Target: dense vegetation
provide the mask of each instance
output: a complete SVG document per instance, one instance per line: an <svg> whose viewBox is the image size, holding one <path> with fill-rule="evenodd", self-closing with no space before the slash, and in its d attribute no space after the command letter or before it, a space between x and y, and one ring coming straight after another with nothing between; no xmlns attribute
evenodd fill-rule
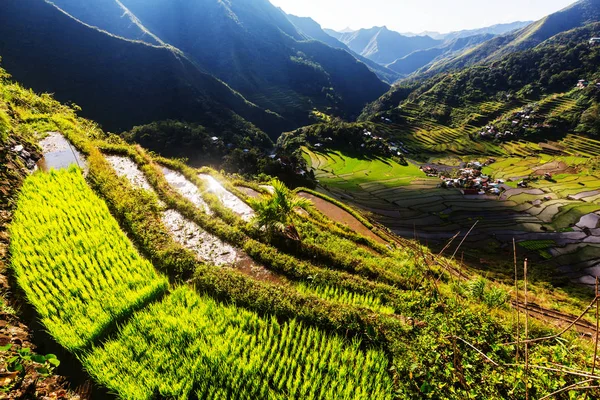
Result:
<svg viewBox="0 0 600 400"><path fill-rule="evenodd" d="M166 291L167 281L157 276L151 264L141 258L119 227L103 202L89 189L78 169L68 171L54 172L48 174L37 174L26 181L19 198L18 209L10 231L11 237L12 266L19 284L25 291L29 302L36 308L46 328L61 345L73 351L81 349L100 338L104 331L115 321L119 321Z"/></svg>
<svg viewBox="0 0 600 400"><path fill-rule="evenodd" d="M98 380L125 398L150 399L155 392L167 397L184 399L188 398L283 399L293 398L312 399L391 399L392 382L387 372L389 365L385 354L379 350L362 350L359 342L348 343L341 338L328 335L321 330L305 326L293 319L282 324L274 318L263 317L233 305L225 305L184 287L176 290L162 302L154 305L147 311L136 315L120 332L117 338L96 349L85 357L85 366Z"/></svg>
<svg viewBox="0 0 600 400"><path fill-rule="evenodd" d="M594 365L592 344L569 332L556 338L524 344L523 340L553 335L557 330L541 322L528 321L528 332L515 331L515 313L510 304L514 296L513 284L493 283L450 259L432 253L416 242L396 238L344 204L380 241L362 236L302 203L269 208L269 201L254 203L237 186L245 186L267 195L257 182L247 182L156 155L106 132L48 96L38 96L0 77L0 122L5 125L3 142L18 137L33 141L46 131L59 131L85 156L89 173L85 181L79 169L35 174L27 180L12 229L12 267L19 285L55 342L76 354L95 382L123 397L146 399L159 397L312 398L539 398L576 383ZM288 134L279 143L297 156L303 144L324 144L329 152L307 152L311 160L341 164L351 178L370 180L363 166L376 166L375 180L392 175L390 184L407 185L417 174L418 166L402 166L383 157L363 157L372 154L389 155L391 134L400 121L381 122L379 114L376 121L348 124L336 120ZM174 233L162 222L165 211L175 212L188 222L246 255L263 275L234 266L217 268L211 259L199 259L193 251L174 239ZM213 145L210 127L169 121L135 129L129 136L140 140L147 134L161 133L160 146L196 143L206 151L226 152L227 143ZM298 237L286 237L242 219L208 190L199 173L210 174L232 194L263 212L278 225L294 226ZM433 99L438 102L458 88L477 98L476 77L497 77L478 67L455 87L447 76L428 84ZM149 183L149 191L118 175L106 158L108 154L128 157ZM294 67L320 75L317 55L295 54ZM177 172L194 188L193 193L179 190L164 176L165 167ZM595 50L581 49L577 56L595 58ZM185 134L175 140L164 134L172 129ZM238 140L233 130L217 138ZM332 150L337 148L360 155L356 158ZM264 138L256 131L254 146L259 146ZM573 219L568 210L564 210L564 221ZM517 291L523 290L523 281L517 280ZM572 298L568 304L582 305ZM453 131L439 131L440 137Z"/></svg>
<svg viewBox="0 0 600 400"><path fill-rule="evenodd" d="M568 92L577 85L579 79L583 79L591 85L582 92L579 101L581 106L579 112L565 125L569 129L574 129L580 122L583 111L588 110L585 123L589 125L597 103L598 89L595 85L599 77L597 67L600 57L600 48L589 44L590 37L594 36L600 26L597 22L577 29L560 34L531 49L510 54L496 61L475 66L451 73L438 75L418 84L414 82L395 87L390 92L368 107L361 118L376 120L382 115L386 115L398 122L404 120L405 114L398 106L418 106L418 111L411 110L416 117L425 118L432 118L441 123L456 126L468 122L472 115L486 114L485 104L491 102L503 103L508 107L518 107L521 102L536 101L550 94ZM566 127L557 120L548 122L561 128Z"/></svg>
<svg viewBox="0 0 600 400"><path fill-rule="evenodd" d="M265 163L266 156L273 146L271 140L261 131L251 126L243 130L226 127L219 129L211 129L197 124L171 120L154 122L141 126L137 126L122 135L126 140L137 143L164 156L171 157L177 156L188 158L191 163L218 166L225 165L233 172L246 172L252 174L262 173L266 166L258 163ZM239 160L240 154L252 152L253 162Z"/></svg>

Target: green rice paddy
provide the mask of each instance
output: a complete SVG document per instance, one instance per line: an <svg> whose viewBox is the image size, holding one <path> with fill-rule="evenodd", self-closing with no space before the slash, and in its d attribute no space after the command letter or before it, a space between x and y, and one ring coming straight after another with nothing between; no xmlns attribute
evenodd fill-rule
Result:
<svg viewBox="0 0 600 400"><path fill-rule="evenodd" d="M319 180L322 184L343 189L359 189L360 185L372 182L378 182L387 187L407 186L417 179L423 179L424 175L418 166L411 164L404 166L391 159L378 158L360 158L356 156L345 155L338 151L324 152L317 152L304 148L304 155L309 167L315 169ZM433 177L432 182L437 180Z"/></svg>

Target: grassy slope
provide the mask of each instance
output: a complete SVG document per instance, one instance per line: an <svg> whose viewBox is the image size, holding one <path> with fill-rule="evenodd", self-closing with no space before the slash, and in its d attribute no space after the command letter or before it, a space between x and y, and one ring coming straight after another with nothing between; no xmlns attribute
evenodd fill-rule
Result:
<svg viewBox="0 0 600 400"><path fill-rule="evenodd" d="M241 246L269 268L298 282L315 282L360 293L366 288L394 308L395 315L374 313L361 308L302 294L292 288L253 280L234 271L196 262L193 255L174 244L157 216L160 210L154 198L132 188L128 182L117 177L98 150L96 139L105 139L105 135L90 122L76 118L72 110L61 106L48 97L38 97L9 82L1 81L2 101L10 105L10 122L13 130L26 133L60 130L87 156L90 167L89 182L108 204L111 211L139 248L161 270L175 278L191 271L198 290L211 297L235 303L239 307L251 310L267 320L273 315L285 323L297 319L331 334L339 333L362 339L365 346L383 348L394 367L390 374L398 398L441 397L462 399L469 396L513 398L523 398L522 366L514 368L514 346L501 344L512 340L511 315L505 304L508 288L486 282L482 285L454 281L444 268L457 268L456 264L440 258L432 261L426 250L414 244L390 249L375 245L362 238L342 234L331 222L320 225L309 220L299 220L297 224L315 241L292 246L285 243L270 242L207 197L217 216L209 217L169 189L158 169L155 160L142 150L121 144L106 147L130 156L139 165L167 207L175 208L200 225L225 240ZM150 332L133 325L124 325L115 340L125 345L142 366L142 370L111 355L108 348L94 350L108 367L95 370L99 381L108 385L117 362L131 376L148 377L144 398L150 393L186 393L194 367L184 363L181 351L199 351L191 339L198 336L180 327L177 319L162 318L169 330L153 331L159 340L174 334L189 347L175 347L172 356L161 351L161 357L140 358L137 336L146 333L149 347L154 344ZM530 347L530 363L546 365L549 360L584 369L590 358L589 344L568 335L569 351L562 344L544 343ZM529 377L532 395L544 395L575 381L565 373L550 375L541 370L531 370ZM147 313L162 312L158 306L134 315L129 324L141 322L148 327ZM553 330L540 324L531 323L530 335L545 335ZM455 336L481 349L485 354L498 362L497 366L484 361L478 353ZM226 353L232 356L227 365L233 368L239 361L235 352ZM130 384L118 384L121 395L129 392ZM191 180L198 171L181 168ZM184 371L190 371L189 375L168 381ZM269 371L258 374L266 383ZM371 391L378 390L376 385L366 385ZM197 295L186 289L193 300ZM216 302L218 309L228 306ZM343 373L342 366L332 372ZM162 374L158 380L153 370ZM202 387L193 387L202 394ZM350 355L360 355L355 349ZM299 346L307 351L312 347Z"/></svg>

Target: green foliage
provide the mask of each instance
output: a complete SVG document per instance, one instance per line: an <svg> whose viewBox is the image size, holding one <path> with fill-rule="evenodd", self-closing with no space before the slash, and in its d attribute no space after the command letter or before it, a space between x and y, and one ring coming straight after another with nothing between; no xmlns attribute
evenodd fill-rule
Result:
<svg viewBox="0 0 600 400"><path fill-rule="evenodd" d="M397 156L401 161L399 162L406 163L402 156L390 150L390 145L386 139L376 135L381 134L375 125L367 122L349 123L337 119L333 119L329 122L316 124L301 128L292 132L284 133L278 140L277 145L288 154L294 154L306 145L316 148L339 150L360 156L366 156L373 158L379 156L386 157Z"/></svg>
<svg viewBox="0 0 600 400"><path fill-rule="evenodd" d="M8 139L9 131L11 128L11 122L8 116L5 112L4 110L0 109L0 145L4 144L7 140Z"/></svg>
<svg viewBox="0 0 600 400"><path fill-rule="evenodd" d="M284 184L278 180L274 180L270 183L273 188L273 193L268 195L264 195L261 200L251 199L250 204L254 209L256 214L252 221L258 229L267 231L267 235L271 236L276 233L282 234L287 231L294 232L295 228L292 222L292 216L298 209L312 207L312 201L299 197Z"/></svg>
<svg viewBox="0 0 600 400"><path fill-rule="evenodd" d="M165 279L158 277L150 263L140 257L109 212L106 206L87 186L79 170L73 168L68 171L35 174L25 181L11 229L11 264L20 287L25 291L28 300L36 309L44 325L60 344L73 351L79 350L99 338L114 321L122 319L165 291L168 283Z"/></svg>
<svg viewBox="0 0 600 400"><path fill-rule="evenodd" d="M255 159L267 158L264 153L272 147L272 142L266 134L252 126L245 128L247 129L222 127L218 129L205 127L197 124L171 120L166 120L135 127L122 135L128 141L137 143L164 156L175 157L187 157L192 163L201 162L205 164L219 165L224 164L234 172L241 168L244 172L254 173L251 167L242 163L232 162L235 157L231 154L237 149L246 149L255 151Z"/></svg>
<svg viewBox="0 0 600 400"><path fill-rule="evenodd" d="M206 398L219 397L241 399L273 398L277 399L296 398L338 399L342 397L357 399L391 399L391 380L387 373L388 363L385 353L372 349L363 350L358 341L350 342L293 320L282 323L271 317L264 317L235 306L221 304L208 297L198 295L188 288L179 288L163 301L138 314L121 330L116 338L95 349L83 358L87 370L103 384L124 398L149 399L155 396L184 399L189 397Z"/></svg>
<svg viewBox="0 0 600 400"><path fill-rule="evenodd" d="M510 299L510 295L505 291L495 285L488 290L488 281L481 277L467 283L467 292L469 297L481 302L491 308L496 308L505 307Z"/></svg>
<svg viewBox="0 0 600 400"><path fill-rule="evenodd" d="M55 369L61 364L55 354L42 355L32 352L30 348L17 348L13 345L9 343L0 347L0 364L9 376L16 373L20 379L24 379L27 373L34 371L42 377L47 377L53 374ZM0 390L0 392L10 391L12 385L5 386L6 380ZM18 383L14 382L13 385Z"/></svg>
<svg viewBox="0 0 600 400"><path fill-rule="evenodd" d="M383 314L394 314L394 309L390 307L382 305L381 300L376 297L368 295L353 293L338 287L320 286L312 286L304 284L300 284L295 287L299 292L315 296L338 303L347 304L370 309Z"/></svg>

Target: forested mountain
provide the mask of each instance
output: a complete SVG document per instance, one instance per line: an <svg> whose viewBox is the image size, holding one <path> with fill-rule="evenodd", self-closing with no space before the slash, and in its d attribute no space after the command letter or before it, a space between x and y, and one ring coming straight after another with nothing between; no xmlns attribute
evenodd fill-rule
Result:
<svg viewBox="0 0 600 400"><path fill-rule="evenodd" d="M471 48L488 40L492 39L495 36L491 34L482 34L463 38L457 38L450 41L439 46L424 50L419 50L395 61L386 67L400 74L408 75L414 72L428 64L444 58L450 57L460 51Z"/></svg>
<svg viewBox="0 0 600 400"><path fill-rule="evenodd" d="M550 15L519 30L495 38L482 44L476 48L467 50L453 57L425 67L419 72L426 76L432 76L438 73L471 65L478 63L496 60L507 54L532 48L555 35L562 32L582 26L600 20L600 0L582 0L560 11Z"/></svg>
<svg viewBox="0 0 600 400"><path fill-rule="evenodd" d="M365 110L362 119L378 120L380 115L400 116L406 106L424 118L432 118L444 124L459 125L469 120L469 115L479 113L485 104L498 103L501 109L508 109L553 95L572 91L580 80L585 80L587 88L582 87L577 91L576 102L567 110L551 115L552 120L539 121L540 128L529 133L550 132L547 128L558 127L557 133L575 131L582 131L588 134L600 134L599 92L600 74L600 47L589 43L590 39L600 31L600 23L596 22L582 27L558 34L531 49L506 55L497 60L463 69L457 72L437 75L425 81L413 81L397 86Z"/></svg>
<svg viewBox="0 0 600 400"><path fill-rule="evenodd" d="M199 122L214 130L226 131L258 132L257 128L243 119L247 119L265 128L285 128L283 119L252 104L214 77L201 71L185 57L172 49L119 38L83 24L65 14L50 4L39 0L5 0L0 6L0 53L3 65L13 76L36 90L55 93L57 98L76 103L84 108L84 115L95 118L108 129L118 131L136 125L169 118Z"/></svg>
<svg viewBox="0 0 600 400"><path fill-rule="evenodd" d="M391 63L417 50L427 49L442 43L427 36L407 37L391 30L385 27L375 27L368 29L362 29L358 31L344 34L340 36L339 40L347 45L353 51L371 60L384 65Z"/></svg>
<svg viewBox="0 0 600 400"><path fill-rule="evenodd" d="M227 2L212 0L193 1L187 0L168 1L164 0L124 0L120 1L94 0L86 3L94 6L95 12L73 0L55 0L55 4L92 26L97 18L93 12L111 14L111 17L103 18L99 27L118 36L122 31L123 19L133 20L137 28L127 34L131 39L138 30L150 32L150 37L181 51L197 66L221 80L260 107L280 114L292 125L300 125L307 122L309 111L316 108L348 118L356 117L366 102L371 101L386 91L389 87L365 66L345 51L334 49L320 42L308 40L288 19L284 13L266 0L238 0ZM357 81L365 83L356 86Z"/></svg>
<svg viewBox="0 0 600 400"><path fill-rule="evenodd" d="M299 17L292 15L287 15L289 19L301 33L305 35L307 38L320 41L334 48L342 49L347 51L351 54L358 60L362 62L381 79L386 82L392 84L403 76L369 59L362 56L351 50L348 46L326 32L322 28L316 21L308 17Z"/></svg>

